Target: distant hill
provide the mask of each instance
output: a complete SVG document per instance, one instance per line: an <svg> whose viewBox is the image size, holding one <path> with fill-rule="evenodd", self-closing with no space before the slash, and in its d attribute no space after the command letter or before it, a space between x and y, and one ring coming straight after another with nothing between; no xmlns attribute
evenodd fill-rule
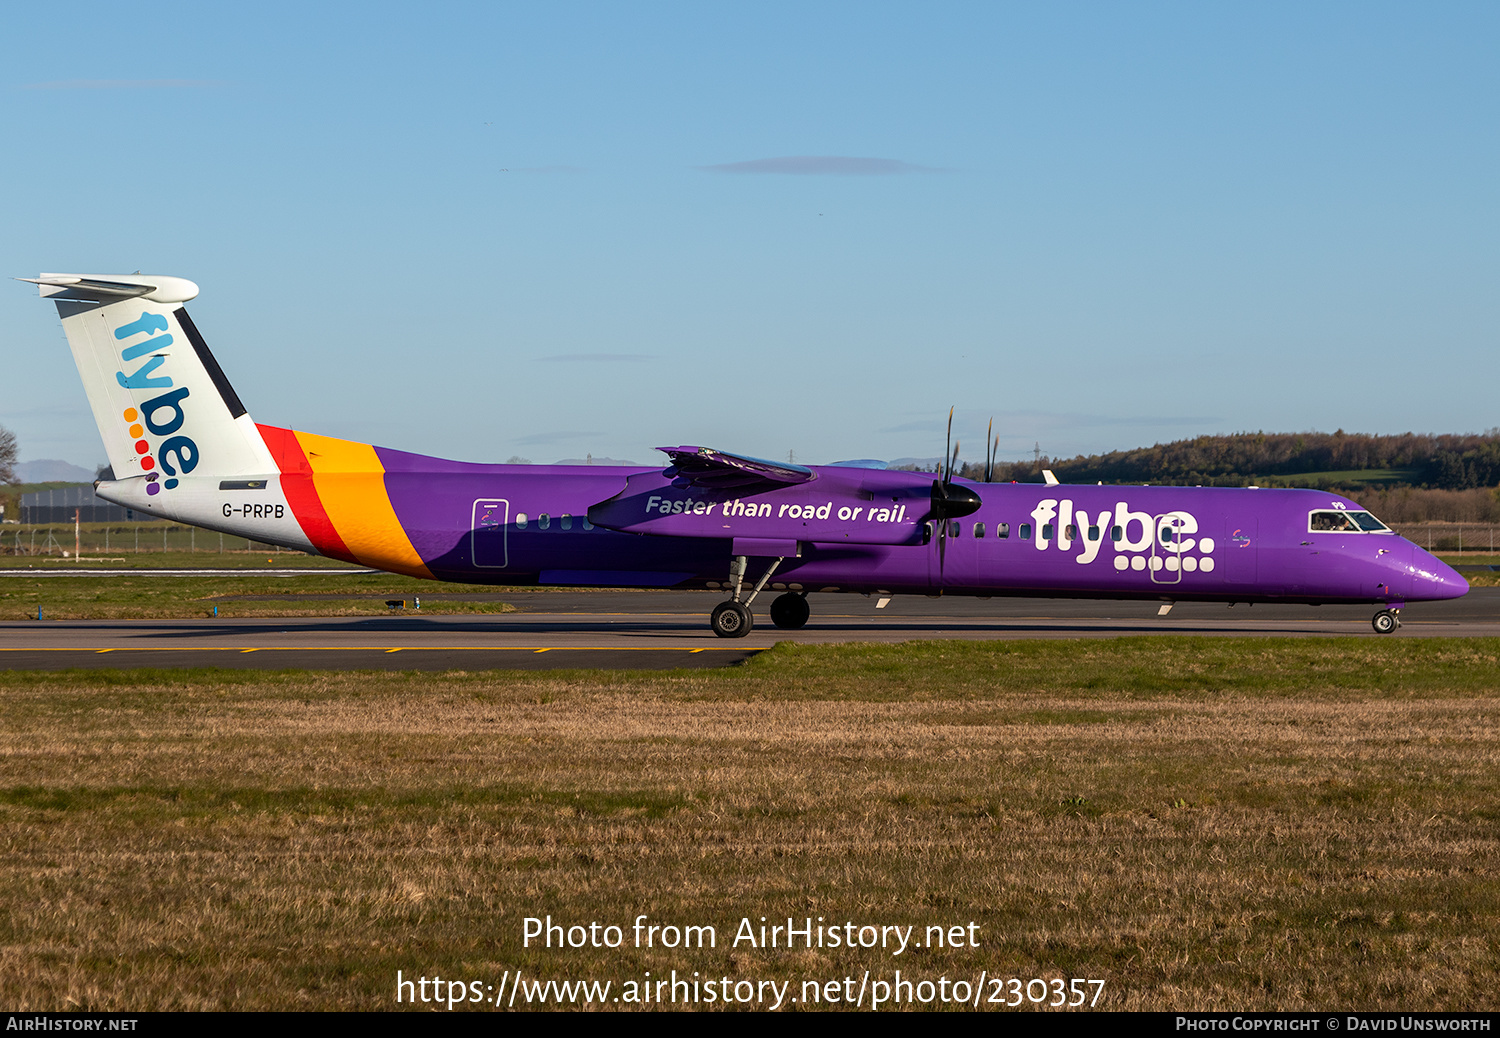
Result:
<svg viewBox="0 0 1500 1038"><path fill-rule="evenodd" d="M60 482L75 483L92 482L96 472L58 459L40 459L32 461L22 462L15 465L17 483L26 484L48 482Z"/></svg>
<svg viewBox="0 0 1500 1038"><path fill-rule="evenodd" d="M610 458L590 456L584 459L564 459L555 463L558 465L579 465L639 467L637 462Z"/></svg>
<svg viewBox="0 0 1500 1038"><path fill-rule="evenodd" d="M1376 485L1458 490L1500 485L1500 428L1480 434L1459 435L1405 434L1385 436L1343 433L1243 433L1202 437L1105 454L998 464L995 480L1037 481L1043 468L1051 468L1061 481L1070 483L1159 484L1237 486L1315 485L1335 489L1354 489ZM981 465L965 464L964 474L977 479L981 474Z"/></svg>

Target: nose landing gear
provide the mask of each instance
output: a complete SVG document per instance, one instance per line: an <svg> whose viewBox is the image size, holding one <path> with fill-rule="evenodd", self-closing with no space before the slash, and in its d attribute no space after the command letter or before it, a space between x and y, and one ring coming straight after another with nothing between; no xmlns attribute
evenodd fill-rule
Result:
<svg viewBox="0 0 1500 1038"><path fill-rule="evenodd" d="M1376 633L1383 634L1390 634L1402 626L1399 615L1400 609L1386 609L1376 613L1372 620L1372 626Z"/></svg>

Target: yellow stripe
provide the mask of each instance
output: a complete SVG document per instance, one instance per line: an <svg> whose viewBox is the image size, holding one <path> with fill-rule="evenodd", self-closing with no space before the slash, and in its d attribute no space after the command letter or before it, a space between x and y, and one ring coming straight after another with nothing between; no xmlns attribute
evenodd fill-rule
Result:
<svg viewBox="0 0 1500 1038"><path fill-rule="evenodd" d="M314 487L333 525L349 550L360 563L373 567L429 579L433 577L416 551L394 511L385 488L383 468L373 446L296 431L296 436L312 467Z"/></svg>

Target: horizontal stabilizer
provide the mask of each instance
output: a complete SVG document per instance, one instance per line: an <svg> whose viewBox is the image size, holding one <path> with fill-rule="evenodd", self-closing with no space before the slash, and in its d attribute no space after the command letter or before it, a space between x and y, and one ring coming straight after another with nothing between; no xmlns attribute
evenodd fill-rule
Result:
<svg viewBox="0 0 1500 1038"><path fill-rule="evenodd" d="M117 275L92 275L44 273L37 278L17 278L17 280L38 285L41 297L64 301L71 300L107 303L141 296L158 303L182 303L195 298L199 291L197 285L185 279L165 276Z"/></svg>
<svg viewBox="0 0 1500 1038"><path fill-rule="evenodd" d="M731 454L704 447L680 446L658 448L671 458L672 466L664 472L678 486L692 486L708 489L741 489L756 486L767 489L777 486L789 486L810 482L818 477L811 469L793 464L774 462Z"/></svg>

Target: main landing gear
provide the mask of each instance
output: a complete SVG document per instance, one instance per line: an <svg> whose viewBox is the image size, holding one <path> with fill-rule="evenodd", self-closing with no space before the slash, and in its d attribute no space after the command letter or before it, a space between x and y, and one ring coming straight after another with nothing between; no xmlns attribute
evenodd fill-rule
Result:
<svg viewBox="0 0 1500 1038"><path fill-rule="evenodd" d="M753 628L754 620L749 607L785 558L775 557L742 602L741 594L748 563L747 556L736 556L732 562L730 571L732 591L731 598L715 607L710 616L711 628L716 635L723 638L735 638L747 636ZM789 592L773 600L770 611L772 621L779 629L796 629L802 627L811 615L804 593Z"/></svg>
<svg viewBox="0 0 1500 1038"><path fill-rule="evenodd" d="M1392 633L1401 626L1399 614L1400 610L1399 608L1381 610L1375 614L1372 620L1372 626L1376 633L1383 634Z"/></svg>
<svg viewBox="0 0 1500 1038"><path fill-rule="evenodd" d="M777 628L792 630L802 628L807 622L810 616L810 607L806 599L805 593L788 592L773 600L770 609L770 617Z"/></svg>

